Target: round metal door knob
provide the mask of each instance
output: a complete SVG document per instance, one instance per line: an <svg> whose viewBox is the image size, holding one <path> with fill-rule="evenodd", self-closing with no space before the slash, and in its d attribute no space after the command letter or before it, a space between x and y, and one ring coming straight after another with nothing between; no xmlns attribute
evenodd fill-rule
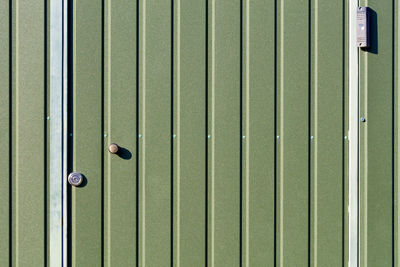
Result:
<svg viewBox="0 0 400 267"><path fill-rule="evenodd" d="M109 145L108 149L111 154L117 154L119 149L119 146L117 144L113 143Z"/></svg>
<svg viewBox="0 0 400 267"><path fill-rule="evenodd" d="M73 172L68 175L68 181L70 185L74 186L78 186L82 184L83 180L83 175L81 173L75 172Z"/></svg>

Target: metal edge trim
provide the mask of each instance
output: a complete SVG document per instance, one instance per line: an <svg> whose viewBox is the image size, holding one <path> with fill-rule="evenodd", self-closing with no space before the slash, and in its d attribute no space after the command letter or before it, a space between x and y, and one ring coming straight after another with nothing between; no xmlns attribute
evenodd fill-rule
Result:
<svg viewBox="0 0 400 267"><path fill-rule="evenodd" d="M349 217L349 259L348 266L355 267L359 265L359 230L358 226L359 218L359 198L358 194L359 186L359 119L359 72L358 49L356 43L357 39L356 34L356 17L358 5L358 0L351 0L348 2L349 14L349 64L349 142L349 205L348 209Z"/></svg>
<svg viewBox="0 0 400 267"><path fill-rule="evenodd" d="M50 126L50 148L49 203L49 266L66 266L66 200L65 195L66 163L66 96L67 91L66 60L66 18L66 12L67 0L50 0L50 69L50 114L48 118Z"/></svg>

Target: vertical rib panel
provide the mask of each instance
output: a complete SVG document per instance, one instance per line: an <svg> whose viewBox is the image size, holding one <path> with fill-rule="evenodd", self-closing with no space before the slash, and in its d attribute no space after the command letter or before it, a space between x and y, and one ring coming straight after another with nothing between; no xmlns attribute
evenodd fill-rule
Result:
<svg viewBox="0 0 400 267"><path fill-rule="evenodd" d="M105 91L104 106L105 110L104 127L105 147L104 186L104 266L132 266L136 261L136 155L136 142L137 138L136 119L136 36L136 1L106 0L104 6L104 60L105 64L104 75L104 85ZM107 149L111 143L117 143L119 147L118 154L110 154Z"/></svg>
<svg viewBox="0 0 400 267"><path fill-rule="evenodd" d="M139 266L169 266L171 262L172 251L171 232L172 223L171 216L171 168L171 89L171 70L172 66L171 51L171 27L172 23L171 16L171 1L140 1L140 74L140 131L142 137L139 142L140 146L140 208L140 253Z"/></svg>
<svg viewBox="0 0 400 267"><path fill-rule="evenodd" d="M309 1L302 1L280 1L278 8L278 57L277 83L278 97L278 112L277 116L278 124L277 134L279 138L277 142L278 171L277 180L278 197L277 204L278 211L277 226L277 264L281 266L308 265L309 231L308 219L309 199L308 195L309 185L308 154L309 136L309 126L308 122L309 110L309 64L309 50L308 43L309 29L308 25L309 7Z"/></svg>
<svg viewBox="0 0 400 267"><path fill-rule="evenodd" d="M206 183L206 170L205 153L206 139L205 135L206 129L206 72L206 5L201 1L176 0L174 4L174 88L174 118L173 142L174 160L174 209L174 248L174 266L205 266L206 229Z"/></svg>
<svg viewBox="0 0 400 267"><path fill-rule="evenodd" d="M368 5L371 9L370 23L371 47L366 50L360 50L360 117L365 117L365 122L360 122L360 266L388 266L393 264L394 253L393 248L393 159L393 82L394 76L393 67L393 26L393 0L381 1L371 0L369 1L361 1L359 5Z"/></svg>
<svg viewBox="0 0 400 267"><path fill-rule="evenodd" d="M243 119L242 136L243 147L242 158L242 172L243 182L242 186L243 208L242 219L243 231L242 246L243 266L274 266L274 261L275 222L274 213L274 179L275 111L275 64L274 60L275 42L274 38L275 30L275 6L273 2L269 3L261 1L254 1L248 0L243 2L243 52L242 115Z"/></svg>
<svg viewBox="0 0 400 267"><path fill-rule="evenodd" d="M73 157L72 170L82 173L85 178L83 185L71 189L71 218L72 222L71 229L71 260L72 266L102 266L102 248L103 244L102 231L102 201L103 196L102 191L103 178L102 171L103 167L102 154L103 150L102 111L102 23L102 0L92 0L90 1L74 1L73 12L74 33L73 40L73 108L73 123L71 131L73 147L72 152Z"/></svg>
<svg viewBox="0 0 400 267"><path fill-rule="evenodd" d="M310 111L311 127L310 149L311 157L310 167L311 177L310 187L311 191L310 244L311 266L339 266L343 264L343 183L343 144L344 140L343 133L343 92L344 88L343 79L344 64L343 59L344 48L343 43L343 4L339 1L333 2L312 0L311 29L311 79L310 83L312 107Z"/></svg>
<svg viewBox="0 0 400 267"><path fill-rule="evenodd" d="M400 145L399 141L400 133L400 92L399 94L400 86L400 81L399 77L400 71L400 41L400 5L398 1L393 1L394 5L393 9L394 19L394 28L393 35L394 39L393 46L394 53L393 57L394 63L394 72L393 70L394 86L393 88L394 92L394 121L394 134L394 181L393 186L394 200L393 198L394 204L394 221L393 219L394 227L393 239L394 245L394 252L393 250L394 257L394 261L393 263L395 267L400 267L400 237L399 233L400 215L400 203L399 205L400 197L399 169L400 167Z"/></svg>
<svg viewBox="0 0 400 267"><path fill-rule="evenodd" d="M342 55L343 57L343 87L343 109L344 113L342 118L343 122L343 133L344 137L343 150L344 155L343 156L343 195L344 195L342 211L344 220L343 233L343 263L346 265L349 261L349 208L349 154L349 115L350 117L349 107L349 48L348 50L349 44L349 16L348 3L345 1L343 1L343 33L342 31L343 38L343 42L344 50ZM357 138L355 141L358 142Z"/></svg>
<svg viewBox="0 0 400 267"><path fill-rule="evenodd" d="M0 165L2 172L0 183L0 214L3 214L0 217L0 266L9 266L11 262L10 255L11 249L10 245L11 217L10 219L11 213L10 209L11 205L10 200L11 195L10 192L11 188L10 179L11 171L10 166L11 160L10 155L11 147L10 122L11 116L10 107L11 103L10 76L11 75L10 68L10 46L11 42L10 35L10 20L11 16L10 11L10 0L2 0L0 5L3 7L0 10L0 47L2 47L0 54L0 115L0 129L2 129L2 133L0 136L0 151L2 158Z"/></svg>
<svg viewBox="0 0 400 267"><path fill-rule="evenodd" d="M241 2L228 0L219 1L211 0L209 4L209 31L210 35L209 54L211 56L209 70L210 81L209 86L209 106L210 122L209 126L210 132L209 147L210 157L209 210L209 266L215 266L223 265L236 266L240 264L240 196L241 184L240 167L241 141L240 108L241 96L240 73L241 55L240 35L241 25Z"/></svg>
<svg viewBox="0 0 400 267"><path fill-rule="evenodd" d="M12 251L13 263L17 266L23 265L36 266L44 266L46 258L46 191L46 156L45 109L46 79L44 66L46 57L45 42L45 4L41 1L14 0L13 4L13 34L12 63L13 79L12 110L15 115L12 119L13 130L12 177L12 212L13 216L12 237Z"/></svg>

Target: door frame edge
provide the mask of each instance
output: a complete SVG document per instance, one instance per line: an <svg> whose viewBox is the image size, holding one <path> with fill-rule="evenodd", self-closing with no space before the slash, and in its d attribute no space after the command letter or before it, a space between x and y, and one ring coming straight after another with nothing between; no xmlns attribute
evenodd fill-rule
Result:
<svg viewBox="0 0 400 267"><path fill-rule="evenodd" d="M66 200L67 192L67 185L66 181L67 171L67 71L67 38L68 0L49 0L50 24L50 29L49 48L50 56L49 67L50 71L49 94L50 108L47 120L50 127L49 159L50 163L49 180L49 234L49 246L48 250L49 256L49 266L67 266L67 204Z"/></svg>

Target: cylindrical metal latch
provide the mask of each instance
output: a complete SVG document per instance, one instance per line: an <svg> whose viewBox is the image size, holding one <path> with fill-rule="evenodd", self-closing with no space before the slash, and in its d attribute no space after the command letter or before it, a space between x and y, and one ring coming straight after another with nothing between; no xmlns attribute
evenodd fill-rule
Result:
<svg viewBox="0 0 400 267"><path fill-rule="evenodd" d="M74 186L78 186L82 184L83 180L83 175L81 173L75 172L73 172L68 175L68 181L70 185Z"/></svg>
<svg viewBox="0 0 400 267"><path fill-rule="evenodd" d="M119 146L117 144L113 143L109 145L108 149L111 154L117 154L119 149Z"/></svg>

